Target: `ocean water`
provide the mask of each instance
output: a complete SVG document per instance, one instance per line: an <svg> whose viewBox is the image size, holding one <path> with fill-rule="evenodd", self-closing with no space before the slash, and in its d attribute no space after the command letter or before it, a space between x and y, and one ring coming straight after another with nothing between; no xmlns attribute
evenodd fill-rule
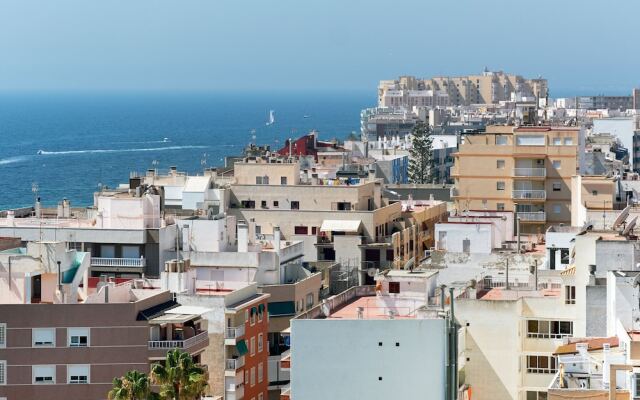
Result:
<svg viewBox="0 0 640 400"><path fill-rule="evenodd" d="M37 184L39 195L45 205L54 205L64 197L70 199L73 207L90 205L99 184L115 187L119 183L127 182L131 171L143 172L154 165L162 171L175 164L181 172L199 173L203 166L222 166L222 156L240 154L243 147L253 140L251 131L255 129L255 143L280 148L288 137L296 137L314 129L320 131L320 139L343 138L353 131L359 131L359 114L361 109L375 104L375 92L317 93L174 93L138 94L134 93L32 94L0 94L0 209L33 205L32 184ZM276 124L265 126L270 109L275 111Z"/></svg>

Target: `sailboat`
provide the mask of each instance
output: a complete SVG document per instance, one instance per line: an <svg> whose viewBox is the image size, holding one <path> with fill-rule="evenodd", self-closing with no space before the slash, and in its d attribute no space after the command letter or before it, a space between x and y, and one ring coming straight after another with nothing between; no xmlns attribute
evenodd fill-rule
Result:
<svg viewBox="0 0 640 400"><path fill-rule="evenodd" d="M264 125L268 126L273 125L275 122L275 115L274 110L270 110L269 115L269 119L267 123Z"/></svg>

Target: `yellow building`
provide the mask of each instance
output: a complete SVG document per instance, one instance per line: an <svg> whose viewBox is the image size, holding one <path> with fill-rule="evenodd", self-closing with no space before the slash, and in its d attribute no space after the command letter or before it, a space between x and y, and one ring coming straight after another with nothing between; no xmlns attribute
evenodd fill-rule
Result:
<svg viewBox="0 0 640 400"><path fill-rule="evenodd" d="M456 211L478 210L517 211L522 224L522 232L542 232L547 225L562 223L571 224L571 180L579 168L579 159L583 146L583 132L578 128L571 127L525 126L521 127L507 126L489 126L484 134L466 135L458 152L454 154L455 164L451 174L455 181L454 196Z"/></svg>

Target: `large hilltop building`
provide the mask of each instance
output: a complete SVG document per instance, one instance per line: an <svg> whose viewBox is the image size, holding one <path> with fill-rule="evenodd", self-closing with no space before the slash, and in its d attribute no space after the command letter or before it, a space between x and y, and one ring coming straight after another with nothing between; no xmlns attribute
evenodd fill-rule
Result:
<svg viewBox="0 0 640 400"><path fill-rule="evenodd" d="M490 71L486 68L482 74L453 77L436 77L421 79L411 76L403 76L395 80L381 80L378 89L378 107L400 107L410 109L415 106L467 106L473 104L496 104L502 101L533 101L547 97L548 91L547 80L542 78L526 79L519 75L508 74L501 71Z"/></svg>

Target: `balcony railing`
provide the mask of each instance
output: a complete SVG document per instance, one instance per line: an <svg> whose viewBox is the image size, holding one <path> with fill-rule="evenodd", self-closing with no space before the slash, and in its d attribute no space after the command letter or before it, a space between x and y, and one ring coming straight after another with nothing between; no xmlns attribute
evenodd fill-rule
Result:
<svg viewBox="0 0 640 400"><path fill-rule="evenodd" d="M226 369L228 370L232 370L234 371L244 366L245 362L244 357L240 357L236 359L226 359Z"/></svg>
<svg viewBox="0 0 640 400"><path fill-rule="evenodd" d="M514 168L513 175L513 176L520 177L545 177L546 175L546 168Z"/></svg>
<svg viewBox="0 0 640 400"><path fill-rule="evenodd" d="M91 266L108 267L129 267L144 268L146 264L146 260L142 257L138 258L113 258L95 257L91 257Z"/></svg>
<svg viewBox="0 0 640 400"><path fill-rule="evenodd" d="M245 333L245 329L244 325L240 325L242 326L234 327L229 327L225 329L225 338L228 339L236 339L242 337Z"/></svg>
<svg viewBox="0 0 640 400"><path fill-rule="evenodd" d="M546 190L512 190L512 198L515 199L546 200Z"/></svg>
<svg viewBox="0 0 640 400"><path fill-rule="evenodd" d="M183 349L187 349L195 345L204 341L208 339L208 333L205 331L185 340L165 340L149 341L148 344L149 349L177 349L175 348Z"/></svg>
<svg viewBox="0 0 640 400"><path fill-rule="evenodd" d="M538 212L518 212L517 215L520 219L521 221L530 222L542 222L546 221L546 214L543 210Z"/></svg>

